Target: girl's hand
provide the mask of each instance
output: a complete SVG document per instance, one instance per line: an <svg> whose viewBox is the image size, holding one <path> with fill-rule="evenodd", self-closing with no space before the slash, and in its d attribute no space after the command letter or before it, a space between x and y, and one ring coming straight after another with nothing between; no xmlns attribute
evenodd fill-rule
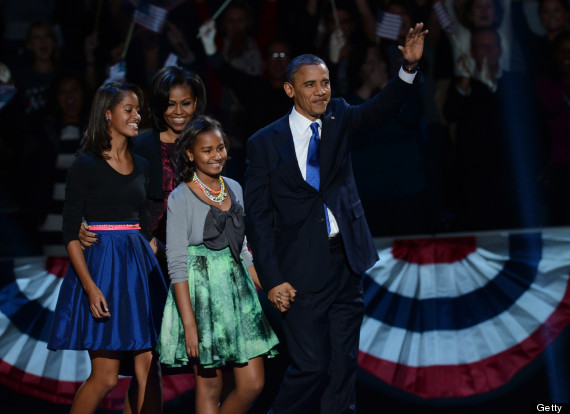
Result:
<svg viewBox="0 0 570 414"><path fill-rule="evenodd" d="M87 292L89 300L91 313L93 317L98 319L103 318L107 318L111 316L108 307L106 300L100 289L96 285Z"/></svg>
<svg viewBox="0 0 570 414"><path fill-rule="evenodd" d="M282 312L289 310L290 307L292 302L294 301L294 297L292 297L290 291L286 291L282 292L280 290L277 294L277 300L280 306L279 310Z"/></svg>
<svg viewBox="0 0 570 414"><path fill-rule="evenodd" d="M185 333L186 351L189 358L199 358L198 341L197 326L194 324L184 329Z"/></svg>
<svg viewBox="0 0 570 414"><path fill-rule="evenodd" d="M283 313L289 310L292 302L294 302L296 294L296 290L287 282L285 282L271 289L268 293L268 299L274 308Z"/></svg>

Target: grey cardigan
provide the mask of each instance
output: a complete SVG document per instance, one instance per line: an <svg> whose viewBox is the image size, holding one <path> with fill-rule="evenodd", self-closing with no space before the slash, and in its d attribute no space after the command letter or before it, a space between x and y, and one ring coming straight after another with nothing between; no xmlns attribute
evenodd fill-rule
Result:
<svg viewBox="0 0 570 414"><path fill-rule="evenodd" d="M183 282L188 280L187 266L188 246L193 245L199 245L203 243L204 224L208 213L210 209L210 205L199 199L185 183L181 183L173 190L168 199L167 211L166 251L168 266L168 273L172 284ZM224 181L231 189L236 199L232 199L232 203L236 202L243 207L243 194L241 186L234 180L224 177ZM247 267L253 264L252 257L247 246L247 240L244 239L241 256Z"/></svg>

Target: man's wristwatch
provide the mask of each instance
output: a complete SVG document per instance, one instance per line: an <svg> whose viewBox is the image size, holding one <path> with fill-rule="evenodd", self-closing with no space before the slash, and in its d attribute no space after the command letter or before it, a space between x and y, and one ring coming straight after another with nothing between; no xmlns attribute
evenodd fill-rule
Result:
<svg viewBox="0 0 570 414"><path fill-rule="evenodd" d="M406 73L410 74L414 74L418 72L420 65L418 62L414 67L406 62L404 62L402 66L402 68Z"/></svg>

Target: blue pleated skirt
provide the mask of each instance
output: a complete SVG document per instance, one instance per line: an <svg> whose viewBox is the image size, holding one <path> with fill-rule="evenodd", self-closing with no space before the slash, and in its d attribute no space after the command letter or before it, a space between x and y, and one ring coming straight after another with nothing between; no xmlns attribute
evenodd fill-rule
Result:
<svg viewBox="0 0 570 414"><path fill-rule="evenodd" d="M99 241L91 247L84 250L85 259L92 278L105 297L111 316L107 318L97 319L93 317L89 308L89 300L72 265L69 266L60 290L48 343L48 349L97 350L115 350L122 351L154 348L159 337L162 315L167 292L167 288L157 260L148 242L142 235L140 230L113 230L111 231L96 231ZM137 224L132 222L90 223L91 224Z"/></svg>

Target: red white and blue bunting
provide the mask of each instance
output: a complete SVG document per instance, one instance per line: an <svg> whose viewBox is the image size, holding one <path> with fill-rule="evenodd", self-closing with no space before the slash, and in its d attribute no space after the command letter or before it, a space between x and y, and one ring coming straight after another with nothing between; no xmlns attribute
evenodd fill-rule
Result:
<svg viewBox="0 0 570 414"><path fill-rule="evenodd" d="M381 260L363 276L366 312L361 331L359 363L363 369L389 385L423 398L467 397L488 392L506 384L547 347L570 322L570 228L529 232L481 233L463 237L425 238L398 240L377 240ZM70 404L77 389L89 374L90 365L87 353L75 351L47 351L46 344L60 285L68 263L67 259L49 259L38 257L0 261L0 383L16 391L58 404ZM193 375L164 376L165 401L193 388ZM119 385L107 398L102 407L116 410L122 406L129 378L120 377Z"/></svg>
<svg viewBox="0 0 570 414"><path fill-rule="evenodd" d="M69 260L65 258L30 257L0 261L0 384L10 388L17 392L57 404L71 404L78 388L89 375L91 366L87 351L48 351L47 342L59 291ZM164 399L167 401L180 395L194 387L194 379L192 374L180 374L175 376L165 375L163 379ZM120 376L118 386L106 397L100 407L108 409L120 409L123 405L130 378Z"/></svg>
<svg viewBox="0 0 570 414"><path fill-rule="evenodd" d="M553 229L539 232L490 233L464 237L403 240L390 241L379 248L380 260L364 277L366 314L361 330L359 363L362 368L388 384L423 398L465 397L487 392L503 386L543 351L570 322L570 290L568 285L570 268L570 229Z"/></svg>

